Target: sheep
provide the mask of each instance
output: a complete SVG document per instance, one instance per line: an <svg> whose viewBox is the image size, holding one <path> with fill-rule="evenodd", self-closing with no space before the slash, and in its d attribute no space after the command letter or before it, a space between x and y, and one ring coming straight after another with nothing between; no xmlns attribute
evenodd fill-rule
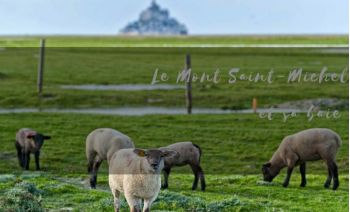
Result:
<svg viewBox="0 0 350 212"><path fill-rule="evenodd" d="M341 138L337 133L329 129L323 128L314 128L302 131L284 138L277 150L273 155L269 162L263 165L262 170L265 181L271 182L279 173L282 168L287 167L287 175L282 186L287 187L294 167L300 164L301 182L300 187L306 187L306 181L305 172L306 168L306 161L311 161L323 159L326 163L328 167L328 177L324 185L325 188L329 188L333 177L333 190L337 189L339 185L338 174L338 169L335 161L338 148L341 146Z"/></svg>
<svg viewBox="0 0 350 212"><path fill-rule="evenodd" d="M97 180L97 173L100 166L103 160L107 160L107 164L108 163L113 154L117 151L121 149L128 148L134 148L133 141L129 137L118 131L113 129L107 128L101 128L93 130L87 137L86 140L86 155L88 163L88 172L90 175L90 188L96 188Z"/></svg>
<svg viewBox="0 0 350 212"><path fill-rule="evenodd" d="M164 158L172 157L178 154L177 152L170 150L166 150L152 149L148 150L136 149L123 149L116 152L110 160L109 171L109 185L114 198L114 203L115 211L120 211L120 200L119 202L120 193L123 193L127 201L131 211L141 211L141 200L144 199L144 204L143 211L149 211L153 202L157 197L161 186L161 180L160 173L164 165Z"/></svg>
<svg viewBox="0 0 350 212"><path fill-rule="evenodd" d="M51 137L50 136L46 136L31 129L27 128L22 128L16 133L16 137L15 146L17 150L17 153L19 164L23 169L28 170L29 170L30 154L31 153L33 153L35 157L36 169L36 170L40 170L39 158L40 154L40 150L45 140L51 139Z"/></svg>
<svg viewBox="0 0 350 212"><path fill-rule="evenodd" d="M202 153L201 149L198 145L194 144L191 142L178 142L163 148L171 149L179 153L178 157L169 157L165 159L163 172L164 176L164 183L162 186L163 190L168 188L168 178L172 167L175 166L183 166L188 164L190 165L194 175L194 181L192 186L192 190L196 189L198 185L198 181L200 178L201 184L201 190L205 192L206 185L203 171L200 165L200 160Z"/></svg>

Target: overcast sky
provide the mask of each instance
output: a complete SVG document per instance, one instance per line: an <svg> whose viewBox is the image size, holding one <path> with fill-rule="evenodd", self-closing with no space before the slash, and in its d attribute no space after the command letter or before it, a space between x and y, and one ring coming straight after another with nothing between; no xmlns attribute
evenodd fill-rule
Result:
<svg viewBox="0 0 350 212"><path fill-rule="evenodd" d="M161 7L169 9L170 14L188 27L190 34L348 34L348 0L200 0L157 0ZM151 0L129 0L125 1L117 0L0 0L0 35L11 34L85 34L114 35L129 22L137 19L140 12L150 5Z"/></svg>

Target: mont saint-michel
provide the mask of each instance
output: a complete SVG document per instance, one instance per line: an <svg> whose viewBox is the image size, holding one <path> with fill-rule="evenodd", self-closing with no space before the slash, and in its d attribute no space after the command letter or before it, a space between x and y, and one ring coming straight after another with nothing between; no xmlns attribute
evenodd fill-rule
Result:
<svg viewBox="0 0 350 212"><path fill-rule="evenodd" d="M155 1L152 1L151 5L145 10L140 13L139 19L135 21L128 24L127 26L120 30L120 34L131 35L187 35L188 31L185 25L181 23L174 18L170 16L169 11L160 7Z"/></svg>

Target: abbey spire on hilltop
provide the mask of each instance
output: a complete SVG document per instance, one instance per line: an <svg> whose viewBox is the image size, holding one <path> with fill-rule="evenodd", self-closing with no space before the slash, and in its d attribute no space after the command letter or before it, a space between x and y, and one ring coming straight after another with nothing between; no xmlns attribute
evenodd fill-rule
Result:
<svg viewBox="0 0 350 212"><path fill-rule="evenodd" d="M189 34L185 25L181 24L174 18L170 17L168 10L162 8L157 4L155 0L153 0L150 6L146 10L142 11L140 15L138 20L128 24L127 26L120 31L122 34L137 35L184 35Z"/></svg>

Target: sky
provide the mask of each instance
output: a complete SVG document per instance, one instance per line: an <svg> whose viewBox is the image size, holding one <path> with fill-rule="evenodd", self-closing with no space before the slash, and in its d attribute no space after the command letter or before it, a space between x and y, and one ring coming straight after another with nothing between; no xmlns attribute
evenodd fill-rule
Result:
<svg viewBox="0 0 350 212"><path fill-rule="evenodd" d="M201 0L157 0L161 7L169 10L171 16L176 18L187 26L190 34L197 35L219 35L254 34L348 34L349 27L348 8L348 0ZM115 35L128 23L137 19L141 11L145 9L151 4L151 0L129 0L125 1L117 0L0 0L0 35L37 35L41 34L50 35Z"/></svg>

